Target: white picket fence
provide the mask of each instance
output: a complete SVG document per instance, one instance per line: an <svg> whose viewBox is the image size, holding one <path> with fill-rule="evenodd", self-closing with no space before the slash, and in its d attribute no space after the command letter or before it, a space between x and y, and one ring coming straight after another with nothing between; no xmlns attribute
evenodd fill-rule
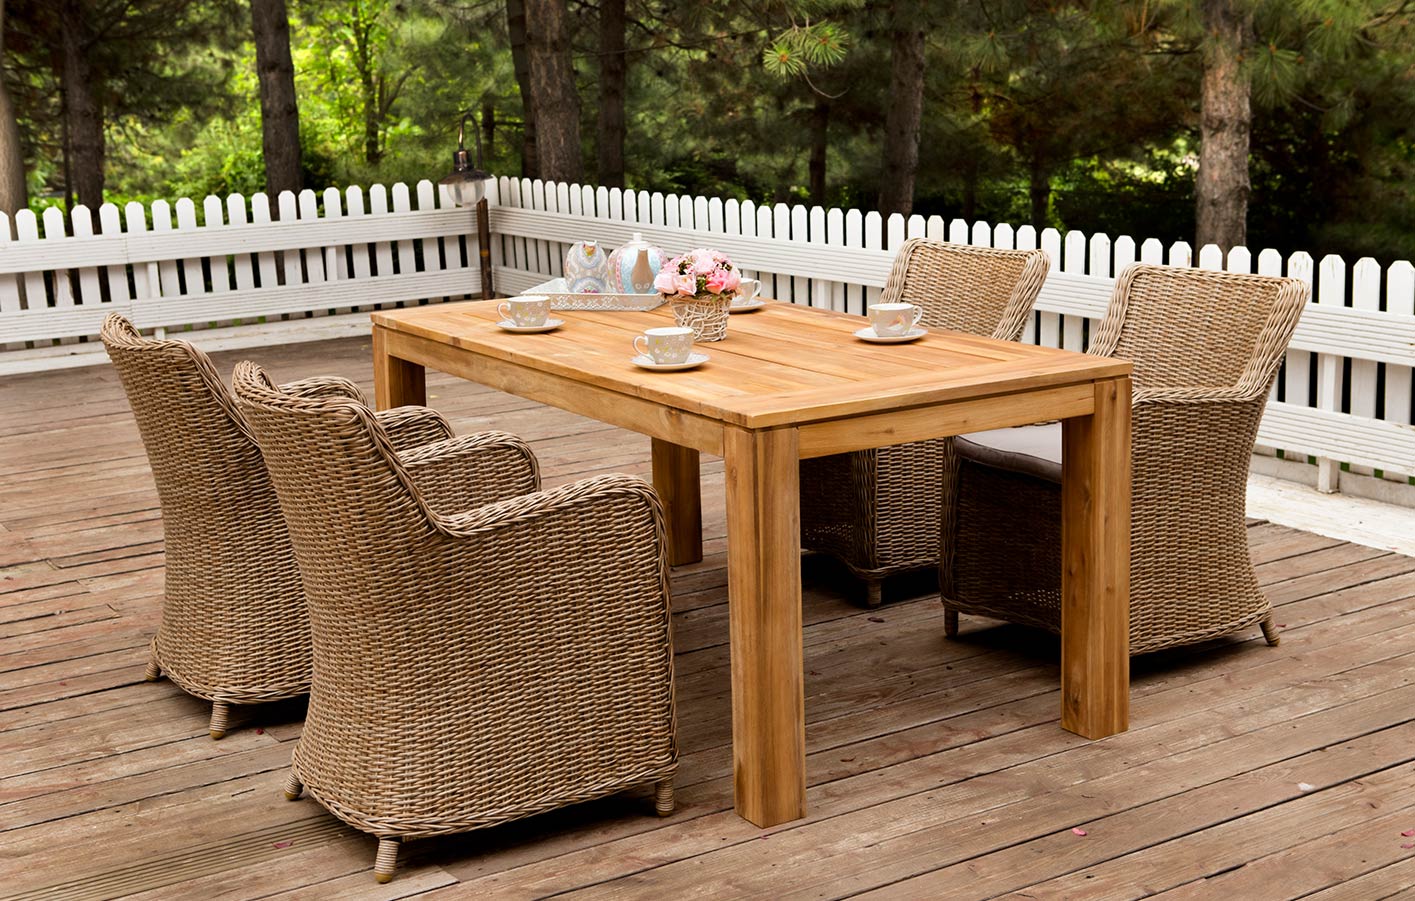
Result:
<svg viewBox="0 0 1415 901"><path fill-rule="evenodd" d="M322 208L314 192L279 197L280 221L272 223L266 196L206 198L200 227L191 200L168 203L101 208L97 231L83 208L74 210L74 235L65 237L63 216L47 211L42 236L31 213L16 216L17 241L0 245L0 348L87 338L110 309L123 310L144 328L188 327L463 297L480 293L472 212L449 207L430 182L324 192ZM500 178L490 191L494 282L498 293L516 293L559 274L568 244L586 238L617 246L637 231L671 251L713 245L762 278L763 292L778 299L858 313L879 295L897 248L909 237L926 236L985 246L1045 249L1054 263L1025 340L1081 351L1104 310L1116 275L1134 261L1220 269L1217 248L1202 248L1196 261L1189 245L1023 227L790 206ZM1237 249L1228 256L1229 270L1292 275L1314 283L1314 302L1305 313L1261 429L1260 442L1299 459L1316 458L1319 486L1334 490L1340 465L1405 483L1415 474L1415 430L1412 426L1412 367L1415 363L1415 267L1403 261L1384 269L1368 258L1349 266L1340 258Z"/></svg>

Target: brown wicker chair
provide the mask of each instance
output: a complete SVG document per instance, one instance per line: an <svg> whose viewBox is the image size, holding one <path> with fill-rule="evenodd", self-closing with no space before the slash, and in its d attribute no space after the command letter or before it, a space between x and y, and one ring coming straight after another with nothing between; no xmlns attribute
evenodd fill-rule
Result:
<svg viewBox="0 0 1415 901"><path fill-rule="evenodd" d="M803 548L830 553L865 583L869 606L880 604L882 579L895 573L939 566L938 523L942 503L956 478L950 439L939 439L806 460L800 465ZM989 249L916 238L906 242L897 256L880 302L911 302L923 308L923 325L1010 340L1019 339L1048 270L1045 252Z"/></svg>
<svg viewBox="0 0 1415 901"><path fill-rule="evenodd" d="M1269 603L1259 588L1249 557L1245 518L1245 493L1250 457L1267 396L1310 290L1301 280L1139 265L1123 273L1089 353L1128 359L1134 362L1130 652L1138 654L1206 640L1259 624L1269 644L1279 643ZM980 433L956 439L955 449L961 463L956 509L944 517L941 580L947 635L956 635L959 611L1060 631L1060 529L1061 425L1053 424Z"/></svg>
<svg viewBox="0 0 1415 901"><path fill-rule="evenodd" d="M659 814L672 812L676 752L666 551L662 511L652 487L631 476L603 476L541 492L535 459L524 442L501 432L447 440L399 455L372 412L361 403L342 399L309 399L283 394L253 363L241 363L233 376L238 402L263 448L305 582L313 636L314 668L309 711L285 793L293 800L305 789L339 819L380 838L374 873L381 882L392 878L401 840L472 830L644 785L654 785Z"/></svg>
<svg viewBox="0 0 1415 901"><path fill-rule="evenodd" d="M144 339L127 319L114 313L105 320L100 335L124 386L147 451L162 508L165 543L165 596L161 623L152 644L146 676L151 681L164 674L184 691L213 702L210 735L217 740L227 732L230 705L259 703L307 694L310 681L309 625L300 578L283 519L258 446L206 354L182 341ZM411 446L451 434L444 420L431 409L405 408L386 414L385 425L401 446ZM284 386L288 392L309 396L363 397L356 386L341 378L314 378Z"/></svg>

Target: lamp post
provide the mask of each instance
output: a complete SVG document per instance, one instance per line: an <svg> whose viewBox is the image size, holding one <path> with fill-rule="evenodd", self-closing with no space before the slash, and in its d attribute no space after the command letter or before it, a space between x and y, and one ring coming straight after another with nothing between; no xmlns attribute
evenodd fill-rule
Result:
<svg viewBox="0 0 1415 901"><path fill-rule="evenodd" d="M448 187L454 203L459 207L475 207L477 224L480 264L480 275L483 299L490 299L494 296L490 252L489 207L486 198L486 182L492 176L483 169L482 148L479 131L474 120L474 135L476 146L476 155L474 163L464 141L465 129L468 119L474 117L473 111L469 109L462 113L458 133L458 147L453 156L453 171L439 181L440 185Z"/></svg>

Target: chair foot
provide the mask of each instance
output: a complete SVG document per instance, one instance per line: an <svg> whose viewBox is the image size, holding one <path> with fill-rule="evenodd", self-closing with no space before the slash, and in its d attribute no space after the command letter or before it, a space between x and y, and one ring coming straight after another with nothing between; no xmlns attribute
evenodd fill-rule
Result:
<svg viewBox="0 0 1415 901"><path fill-rule="evenodd" d="M957 610L952 608L945 608L944 633L946 637L951 639L957 637L959 629L959 614Z"/></svg>
<svg viewBox="0 0 1415 901"><path fill-rule="evenodd" d="M376 881L381 884L390 882L393 878L396 870L398 857L400 849L400 839L396 838L380 838L376 856L374 873Z"/></svg>
<svg viewBox="0 0 1415 901"><path fill-rule="evenodd" d="M156 659L150 659L147 664L144 676L145 680L149 682L153 682L158 681L161 677L161 671Z"/></svg>
<svg viewBox="0 0 1415 901"><path fill-rule="evenodd" d="M1278 646L1280 643L1280 635L1274 621L1273 615L1271 612L1259 623L1266 641L1269 646Z"/></svg>
<svg viewBox="0 0 1415 901"><path fill-rule="evenodd" d="M293 770L288 774L283 790L285 798L290 801L295 801L300 799L303 789L303 784Z"/></svg>
<svg viewBox="0 0 1415 901"><path fill-rule="evenodd" d="M227 731L230 708L228 702L214 701L209 729L211 739L218 740L224 737Z"/></svg>
<svg viewBox="0 0 1415 901"><path fill-rule="evenodd" d="M655 809L658 816L663 817L671 816L675 808L673 781L671 776L657 782L655 786Z"/></svg>
<svg viewBox="0 0 1415 901"><path fill-rule="evenodd" d="M882 605L882 580L869 580L865 582L866 594L866 603L869 608L876 608Z"/></svg>

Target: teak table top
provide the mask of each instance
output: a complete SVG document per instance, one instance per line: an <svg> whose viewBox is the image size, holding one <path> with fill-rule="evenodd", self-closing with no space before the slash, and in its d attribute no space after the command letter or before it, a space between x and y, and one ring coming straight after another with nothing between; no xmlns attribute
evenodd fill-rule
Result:
<svg viewBox="0 0 1415 901"><path fill-rule="evenodd" d="M374 312L371 321L382 328L611 391L731 425L752 429L793 425L1089 382L1130 373L1128 362L940 330L908 344L876 345L857 340L852 333L866 324L862 317L775 302L755 312L732 315L726 341L696 345L695 350L709 354L709 361L694 370L666 373L643 370L631 364L633 338L648 328L672 323L667 306L649 312L553 311L566 325L549 333L517 334L498 329L497 301L478 301Z"/></svg>

